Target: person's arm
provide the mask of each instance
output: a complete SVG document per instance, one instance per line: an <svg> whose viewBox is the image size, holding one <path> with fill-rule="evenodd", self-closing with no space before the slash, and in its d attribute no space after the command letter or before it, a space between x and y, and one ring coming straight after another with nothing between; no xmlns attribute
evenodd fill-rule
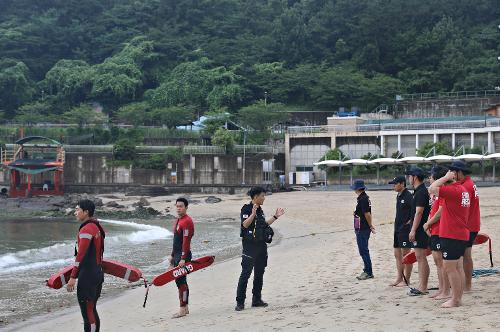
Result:
<svg viewBox="0 0 500 332"><path fill-rule="evenodd" d="M410 230L415 233L421 221L425 207L419 206L417 206L416 209L415 215L413 219L412 229Z"/></svg>
<svg viewBox="0 0 500 332"><path fill-rule="evenodd" d="M406 222L406 224L410 224L412 222L411 213L413 202L413 198L412 194L408 191L407 190L405 197L405 210L409 211L408 212L408 219Z"/></svg>
<svg viewBox="0 0 500 332"><path fill-rule="evenodd" d="M416 206L415 211L415 215L413 216L413 220L411 229L409 235L409 241L411 242L415 242L416 238L416 232L419 226L422 219L426 204L428 205L430 200L420 193L417 193L417 195L414 199L414 202L413 202Z"/></svg>
<svg viewBox="0 0 500 332"><path fill-rule="evenodd" d="M364 200L360 201L360 207L361 211L365 217L365 218L370 229L373 233L375 233L375 229L373 224L371 210L371 201L370 203L369 199L362 199Z"/></svg>
<svg viewBox="0 0 500 332"><path fill-rule="evenodd" d="M265 222L269 225L270 225L286 212L284 210L283 208L277 208L276 213Z"/></svg>
<svg viewBox="0 0 500 332"><path fill-rule="evenodd" d="M443 197L445 197L441 194L440 196L440 187L441 187L446 183L454 179L454 173L450 171L448 171L446 175L438 179L432 183L428 189L429 193L436 196Z"/></svg>
<svg viewBox="0 0 500 332"><path fill-rule="evenodd" d="M190 246L191 240L194 234L194 225L191 219L184 224L183 230L182 228L183 236L183 241L182 248L181 259L184 260L186 259L188 254L190 251Z"/></svg>
<svg viewBox="0 0 500 332"><path fill-rule="evenodd" d="M74 286L76 282L76 279L78 276L80 264L85 256L92 241L92 238L96 235L96 231L92 228L91 224L88 224L79 231L78 238L78 252L74 264L70 278L67 285L67 289L70 293L74 290Z"/></svg>
<svg viewBox="0 0 500 332"><path fill-rule="evenodd" d="M438 222L440 219L442 211L442 206L439 206L438 210L437 211L433 216L432 218L427 221L428 226L430 226Z"/></svg>
<svg viewBox="0 0 500 332"><path fill-rule="evenodd" d="M250 215L242 222L242 226L245 228L247 228L251 225L255 218L258 205L256 204L254 204ZM242 216L244 216L244 211L242 211Z"/></svg>
<svg viewBox="0 0 500 332"><path fill-rule="evenodd" d="M372 222L372 216L371 212L365 212L364 215L366 219L370 229L374 234L375 232L375 228Z"/></svg>

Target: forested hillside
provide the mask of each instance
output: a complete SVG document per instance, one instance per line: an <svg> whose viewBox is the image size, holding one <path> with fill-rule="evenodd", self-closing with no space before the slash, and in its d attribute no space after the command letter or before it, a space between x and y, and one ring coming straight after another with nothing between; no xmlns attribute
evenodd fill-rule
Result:
<svg viewBox="0 0 500 332"><path fill-rule="evenodd" d="M252 120L251 114L262 111L264 97L267 102L268 112L290 109L336 110L340 106L357 106L367 112L385 101L391 101L396 94L417 92L492 89L500 84L500 33L499 28L500 6L497 0L287 0L77 0L1 0L0 5L0 107L2 120L29 121L93 121L96 116L90 105L100 104L113 121L134 124L166 124L171 127L208 112L228 112Z"/></svg>

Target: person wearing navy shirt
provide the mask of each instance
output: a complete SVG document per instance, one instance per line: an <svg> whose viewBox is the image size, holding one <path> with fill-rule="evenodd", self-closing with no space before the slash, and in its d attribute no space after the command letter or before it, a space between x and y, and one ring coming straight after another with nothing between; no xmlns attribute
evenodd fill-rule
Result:
<svg viewBox="0 0 500 332"><path fill-rule="evenodd" d="M411 219L411 212L413 199L412 195L406 187L406 180L405 176L397 176L388 183L393 185L393 189L397 192L396 201L396 213L394 227L394 238L393 242L394 254L396 261L397 272L396 281L390 284L390 286L398 287L404 285L403 272L407 282L409 282L412 270L412 264L403 265L403 257L410 252L411 244L409 240L409 234L411 226L409 222Z"/></svg>
<svg viewBox="0 0 500 332"><path fill-rule="evenodd" d="M405 174L409 176L409 181L414 189L412 209L412 213L411 230L409 235L409 239L412 243L415 251L418 264L419 283L417 288L412 288L408 294L408 295L412 296L428 295L428 282L430 270L425 251L429 245L429 238L423 227L423 225L427 222L431 208L432 202L429 194L424 182L426 175L423 169L417 167L413 167Z"/></svg>
<svg viewBox="0 0 500 332"><path fill-rule="evenodd" d="M356 277L359 280L365 280L374 278L372 269L372 265L368 246L370 235L371 233L375 233L375 228L372 222L371 205L369 197L365 191L366 188L363 180L355 180L351 188L357 195L357 202L354 214L354 226L359 253L364 263L364 268L362 273Z"/></svg>
<svg viewBox="0 0 500 332"><path fill-rule="evenodd" d="M265 307L269 305L262 300L263 277L268 258L266 241L268 240L266 231L271 224L284 214L284 209L278 208L275 212L275 214L266 220L262 207L265 199L265 189L261 187L253 187L249 192L252 201L242 207L240 215L241 221L241 226L240 235L242 238L242 271L238 282L235 311L240 311L244 309L244 305L248 280L252 272L254 273L253 288L252 307Z"/></svg>

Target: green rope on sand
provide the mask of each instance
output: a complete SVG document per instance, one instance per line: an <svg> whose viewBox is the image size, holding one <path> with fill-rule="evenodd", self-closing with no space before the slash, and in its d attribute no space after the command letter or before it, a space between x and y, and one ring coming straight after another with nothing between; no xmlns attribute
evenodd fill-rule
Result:
<svg viewBox="0 0 500 332"><path fill-rule="evenodd" d="M473 272L472 276L475 278L477 278L483 276L487 276L496 274L500 274L500 270L498 269L484 268L486 269L474 269Z"/></svg>

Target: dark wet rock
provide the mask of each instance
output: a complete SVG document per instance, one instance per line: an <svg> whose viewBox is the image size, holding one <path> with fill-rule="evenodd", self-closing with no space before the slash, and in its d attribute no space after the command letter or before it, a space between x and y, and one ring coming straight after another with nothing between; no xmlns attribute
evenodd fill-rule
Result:
<svg viewBox="0 0 500 332"><path fill-rule="evenodd" d="M125 206L120 204L115 201L111 201L105 204L106 207L115 208L124 208Z"/></svg>
<svg viewBox="0 0 500 332"><path fill-rule="evenodd" d="M132 206L142 207L147 206L151 205L150 204L150 203L146 198L142 197L141 197L139 201L132 204Z"/></svg>
<svg viewBox="0 0 500 332"><path fill-rule="evenodd" d="M148 200L146 198L142 197L141 198L139 201L139 203L143 206L149 206L150 204Z"/></svg>
<svg viewBox="0 0 500 332"><path fill-rule="evenodd" d="M218 203L222 201L223 200L219 198L214 196L210 196L205 199L205 203L214 204L214 203Z"/></svg>

